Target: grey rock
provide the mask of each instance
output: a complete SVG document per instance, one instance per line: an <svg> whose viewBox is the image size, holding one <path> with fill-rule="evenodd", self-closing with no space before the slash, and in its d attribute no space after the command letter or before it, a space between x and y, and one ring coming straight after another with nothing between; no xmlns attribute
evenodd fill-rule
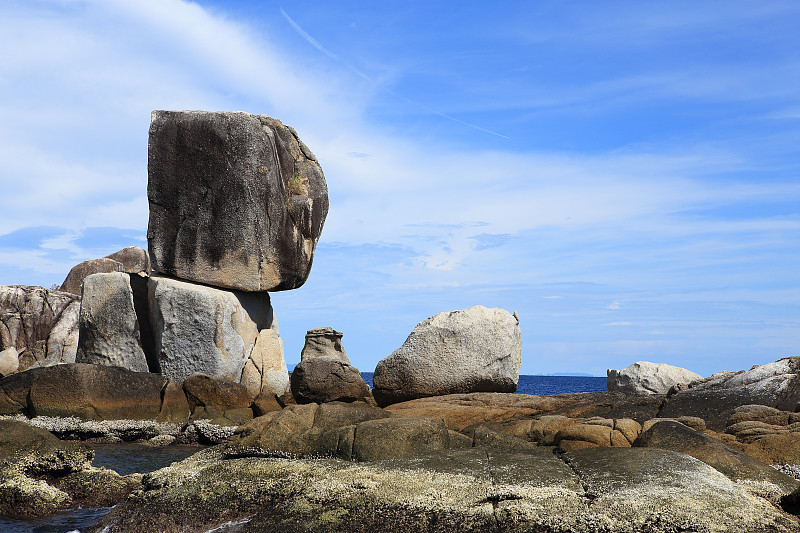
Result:
<svg viewBox="0 0 800 533"><path fill-rule="evenodd" d="M357 368L335 357L317 357L302 361L295 366L290 378L290 386L293 397L299 403L343 401L349 402L370 399L370 391Z"/></svg>
<svg viewBox="0 0 800 533"><path fill-rule="evenodd" d="M475 392L515 392L518 380L521 357L521 335L517 318L503 309L476 306L469 309L438 314L418 324L401 347L377 364L373 378L374 396L381 406L422 397Z"/></svg>
<svg viewBox="0 0 800 533"><path fill-rule="evenodd" d="M342 361L348 364L352 364L346 354L341 341L343 333L335 330L330 327L323 327L308 330L305 337L305 343L301 353L301 361L321 357L331 357Z"/></svg>
<svg viewBox="0 0 800 533"><path fill-rule="evenodd" d="M221 287L250 291L276 291L297 288L305 282L310 271L314 250L328 211L327 185L317 159L300 140L293 129L272 118L239 112L153 111L150 127L148 165L148 197L150 209L148 232L149 251L153 270L180 278Z"/></svg>
<svg viewBox="0 0 800 533"><path fill-rule="evenodd" d="M704 379L700 375L683 368L661 363L654 363L643 361L638 361L621 370L607 369L607 387L609 392L620 392L631 395L647 395L656 394L660 395L667 394L675 385L687 384Z"/></svg>
<svg viewBox="0 0 800 533"><path fill-rule="evenodd" d="M17 372L19 365L19 354L15 348L10 347L0 352L0 378Z"/></svg>
<svg viewBox="0 0 800 533"><path fill-rule="evenodd" d="M74 362L78 344L80 298L74 294L48 290L41 287L16 285L0 286L0 351L12 347L19 352L19 370L23 371L36 364L46 365L64 362Z"/></svg>
<svg viewBox="0 0 800 533"><path fill-rule="evenodd" d="M91 274L84 279L80 313L80 331L76 362L80 363L99 364L122 367L137 372L149 372L146 356L142 347L139 322L135 311L133 295L129 274L121 272Z"/></svg>
<svg viewBox="0 0 800 533"><path fill-rule="evenodd" d="M123 265L123 271L132 274L138 274L146 276L150 274L151 269L151 265L148 251L136 246L130 246L109 255L105 257L117 261Z"/></svg>
<svg viewBox="0 0 800 533"><path fill-rule="evenodd" d="M151 276L150 281L150 322L153 328L155 351L162 374L181 383L195 371L237 382L241 379L243 368L253 349L260 330L270 327L273 315L268 292L252 293L224 290L160 276Z"/></svg>
<svg viewBox="0 0 800 533"><path fill-rule="evenodd" d="M59 290L77 295L81 295L81 290L82 284L85 278L90 275L100 273L123 272L124 268L122 263L110 258L101 258L88 260L78 264L71 269Z"/></svg>

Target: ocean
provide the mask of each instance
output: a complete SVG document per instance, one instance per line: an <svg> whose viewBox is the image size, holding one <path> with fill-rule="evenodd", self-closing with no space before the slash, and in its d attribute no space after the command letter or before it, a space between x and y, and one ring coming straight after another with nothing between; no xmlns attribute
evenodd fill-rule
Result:
<svg viewBox="0 0 800 533"><path fill-rule="evenodd" d="M154 448L128 443L107 445L101 444L93 445L96 455L93 466L110 468L124 475L136 472L146 473L168 465L174 461L178 461L198 450L195 446L173 446L162 448ZM32 520L16 520L0 518L0 533L76 533L85 532L87 528L98 521L108 512L110 508L76 509L48 517ZM520 375L516 393L521 394L544 395L584 392L606 392L606 377L574 376L554 376ZM372 373L362 372L362 376L368 385L372 386Z"/></svg>

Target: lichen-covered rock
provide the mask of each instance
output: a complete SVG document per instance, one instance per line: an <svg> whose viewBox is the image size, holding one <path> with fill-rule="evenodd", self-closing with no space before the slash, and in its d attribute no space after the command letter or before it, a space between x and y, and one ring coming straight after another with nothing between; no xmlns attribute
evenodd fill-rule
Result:
<svg viewBox="0 0 800 533"><path fill-rule="evenodd" d="M299 139L296 132L276 119L239 112L153 111L150 127L148 165L148 197L150 209L148 232L149 251L154 270L184 279L221 287L249 291L276 291L297 288L305 282L310 271L315 247L328 211L327 186L320 166L312 153Z"/></svg>
<svg viewBox="0 0 800 533"><path fill-rule="evenodd" d="M195 371L237 382L241 379L243 368L253 349L260 330L269 328L272 322L273 315L268 292L245 292L224 290L159 276L154 276L149 279L150 316L154 337L155 351L162 374L181 383Z"/></svg>
<svg viewBox="0 0 800 533"><path fill-rule="evenodd" d="M382 406L417 398L458 393L481 392L515 392L517 385L521 360L521 334L517 317L501 309L476 306L469 309L438 314L418 324L401 347L377 364L373 378L373 393L377 402Z"/></svg>
<svg viewBox="0 0 800 533"><path fill-rule="evenodd" d="M91 274L84 279L80 315L80 331L76 362L123 367L136 372L149 372L148 363L142 345L139 322L136 314L129 274L121 272Z"/></svg>
<svg viewBox="0 0 800 533"><path fill-rule="evenodd" d="M24 371L33 365L42 366L64 362L74 362L78 343L80 299L77 295L33 286L12 285L0 287L0 351L13 347L19 352L19 370Z"/></svg>
<svg viewBox="0 0 800 533"><path fill-rule="evenodd" d="M672 387L682 384L687 384L703 379L700 375L683 368L661 363L660 364L643 361L638 361L621 370L607 369L607 387L609 392L619 392L634 395L667 394Z"/></svg>

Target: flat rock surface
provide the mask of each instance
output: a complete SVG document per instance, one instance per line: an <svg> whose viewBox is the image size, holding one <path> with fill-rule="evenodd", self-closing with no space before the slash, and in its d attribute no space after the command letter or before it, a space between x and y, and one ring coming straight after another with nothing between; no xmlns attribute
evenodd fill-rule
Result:
<svg viewBox="0 0 800 533"><path fill-rule="evenodd" d="M798 521L700 461L667 450L606 448L570 452L565 463L546 448L527 451L492 451L474 448L411 458L357 464L333 459L295 460L271 458L245 458L223 459L218 449L209 449L144 477L143 489L110 512L93 530L109 532L136 531L206 531L231 521L239 524L236 531L408 532L413 531L603 532L748 531L798 532Z"/></svg>

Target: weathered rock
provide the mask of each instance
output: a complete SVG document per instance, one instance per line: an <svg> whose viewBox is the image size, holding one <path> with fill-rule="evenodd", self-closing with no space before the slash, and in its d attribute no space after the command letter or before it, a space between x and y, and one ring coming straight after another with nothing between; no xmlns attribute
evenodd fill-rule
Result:
<svg viewBox="0 0 800 533"><path fill-rule="evenodd" d="M757 365L747 372L721 372L693 385L690 389L674 394L659 412L658 416L665 418L676 418L680 416L696 416L704 419L709 429L716 431L724 431L728 419L737 407L754 404L764 405L790 411L794 411L800 397L800 383L796 379L800 358L790 357L764 365Z"/></svg>
<svg viewBox="0 0 800 533"><path fill-rule="evenodd" d="M146 276L150 274L151 268L149 253L145 250L136 246L130 246L109 255L106 258L118 261L123 265L123 271L132 274L140 274Z"/></svg>
<svg viewBox="0 0 800 533"><path fill-rule="evenodd" d="M639 361L621 370L607 369L607 387L610 392L620 392L633 395L667 394L671 388L681 384L686 384L703 379L700 375L686 369L666 364L660 364L643 361Z"/></svg>
<svg viewBox="0 0 800 533"><path fill-rule="evenodd" d="M150 209L148 232L149 251L154 270L184 279L243 291L276 291L297 288L305 282L310 271L314 250L328 211L327 185L317 159L300 140L293 129L272 118L239 112L153 111L150 129L148 165L148 197Z"/></svg>
<svg viewBox="0 0 800 533"><path fill-rule="evenodd" d="M149 372L146 356L142 347L139 323L134 306L133 294L129 274L120 272L107 273L92 274L84 278L80 317L80 331L76 362L80 363L99 364L122 367L137 372Z"/></svg>
<svg viewBox="0 0 800 533"><path fill-rule="evenodd" d="M373 379L373 394L381 406L417 398L457 393L484 392L515 392L518 380L521 357L521 334L517 318L505 310L476 306L469 309L438 314L418 324L401 347L377 364Z"/></svg>
<svg viewBox="0 0 800 533"><path fill-rule="evenodd" d="M73 416L90 420L155 420L166 411L165 400L173 397L167 394L169 380L157 374L134 372L118 367L73 363L33 369L0 379L0 414L24 414L29 417L40 416L68 417Z"/></svg>
<svg viewBox="0 0 800 533"><path fill-rule="evenodd" d="M641 431L647 431L654 425L660 422L667 421L678 422L696 431L701 433L707 430L704 420L698 417L683 416L676 418L654 418L644 422L641 427Z"/></svg>
<svg viewBox="0 0 800 533"><path fill-rule="evenodd" d="M18 371L19 365L19 354L14 347L10 347L0 352L0 378L1 378L14 373Z"/></svg>
<svg viewBox="0 0 800 533"><path fill-rule="evenodd" d="M254 398L263 393L278 396L284 394L289 387L289 375L284 356L284 343L273 328L260 330L256 339L255 344L242 372L241 383L246 389L249 395Z"/></svg>
<svg viewBox="0 0 800 533"><path fill-rule="evenodd" d="M503 531L574 532L578 533L708 531L727 532L756 531L793 532L798 530L798 521L694 458L664 450L646 449L599 448L566 454L572 469L544 448L521 451L471 448L371 463L351 463L329 459L299 460L251 457L233 459L222 450L213 448L144 477L142 492L136 493L104 517L94 531L119 532L208 531L227 523L237 523L242 531L388 532L433 531L437 533Z"/></svg>
<svg viewBox="0 0 800 533"><path fill-rule="evenodd" d="M198 372L238 382L241 378L243 368L254 347L259 331L270 327L273 315L268 292L249 293L223 290L160 276L152 276L150 280L150 306L155 348L162 374L181 383L192 374Z"/></svg>
<svg viewBox="0 0 800 533"><path fill-rule="evenodd" d="M349 402L370 399L370 391L357 368L337 358L327 356L307 359L297 364L293 370L290 380L291 391L293 396L298 403L322 403L336 401L342 401Z"/></svg>
<svg viewBox="0 0 800 533"><path fill-rule="evenodd" d="M255 418L271 412L282 410L285 406L275 394L262 392L253 400L252 407Z"/></svg>
<svg viewBox="0 0 800 533"><path fill-rule="evenodd" d="M449 436L443 420L435 418L393 417L366 421L359 423L355 429L352 452L352 458L359 461L372 461L393 458L414 456L445 449L449 443Z"/></svg>
<svg viewBox="0 0 800 533"><path fill-rule="evenodd" d="M197 406L212 407L220 411L242 408L249 408L251 400L245 388L237 383L200 373L194 373L182 383L191 409L194 410Z"/></svg>
<svg viewBox="0 0 800 533"><path fill-rule="evenodd" d="M342 345L341 340L343 336L342 332L337 331L330 327L324 327L308 330L305 337L305 343L301 353L301 361L322 357L329 357L340 360L348 364L351 364Z"/></svg>
<svg viewBox="0 0 800 533"><path fill-rule="evenodd" d="M800 483L786 475L708 436L697 432L680 423L669 421L664 421L656 424L639 436L634 443L635 447L661 448L689 455L711 466L734 481L739 480L749 480L755 482L766 482L777 486L783 494L792 492Z"/></svg>
<svg viewBox="0 0 800 533"><path fill-rule="evenodd" d="M73 267L60 287L59 291L66 292L80 296L82 292L82 284L85 278L90 275L102 273L124 272L124 267L121 262L106 257L104 258L87 260Z"/></svg>
<svg viewBox="0 0 800 533"><path fill-rule="evenodd" d="M537 445L527 441L519 437L494 431L486 426L479 425L466 428L461 431L461 435L466 435L471 441L469 446L479 448L489 448L495 450L501 449L518 450L526 450L535 448ZM454 432L449 431L451 438L447 448L459 448L461 443L457 441L454 444L452 437Z"/></svg>
<svg viewBox="0 0 800 533"><path fill-rule="evenodd" d="M35 364L46 365L64 362L74 362L77 348L80 301L78 296L69 293L47 290L41 287L14 285L0 287L0 351L12 347L19 352L19 370L23 371Z"/></svg>

